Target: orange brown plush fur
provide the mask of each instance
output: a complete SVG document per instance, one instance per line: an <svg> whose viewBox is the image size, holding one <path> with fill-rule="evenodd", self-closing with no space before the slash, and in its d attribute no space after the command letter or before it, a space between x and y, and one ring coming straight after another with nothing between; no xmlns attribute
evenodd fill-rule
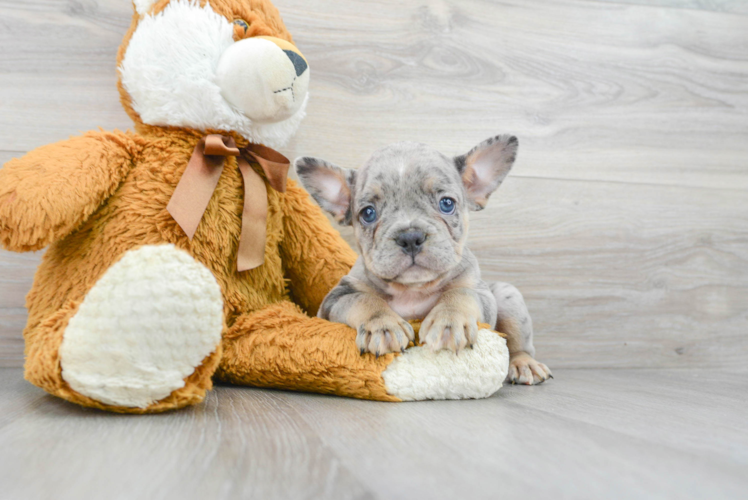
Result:
<svg viewBox="0 0 748 500"><path fill-rule="evenodd" d="M190 114L192 102L181 107L147 101L149 89L138 88L127 51L146 26L168 31L169 24L186 28L206 18L217 31L237 42L262 34L293 42L274 6L268 0L211 0L210 4L185 0L135 0L136 14L118 55L122 103L135 123L135 132L93 132L40 148L0 168L0 244L11 251L33 251L49 246L26 301L30 316L25 331L26 379L50 393L79 405L126 413L158 412L198 403L212 386L213 377L229 383L307 391L387 401L447 397L451 394L408 393L406 372L421 362L416 360L393 376L389 385L383 374L397 356L360 356L351 328L313 317L328 291L347 273L357 257L305 192L290 180L285 194L268 187L268 215L264 265L239 273L236 265L244 199L243 182L234 157L226 158L224 170L192 242L165 209L200 139L212 133L233 137L240 148L265 134L272 146L288 140L304 111L291 101L267 101L280 110L277 128L256 123L236 111L240 106L217 101L217 122L209 127L201 126L213 113ZM226 115L250 132L238 133L219 119ZM261 57L287 57L266 43ZM140 115L154 111L159 118L146 121ZM299 87L293 101L307 90ZM265 179L262 168L251 165Z"/></svg>

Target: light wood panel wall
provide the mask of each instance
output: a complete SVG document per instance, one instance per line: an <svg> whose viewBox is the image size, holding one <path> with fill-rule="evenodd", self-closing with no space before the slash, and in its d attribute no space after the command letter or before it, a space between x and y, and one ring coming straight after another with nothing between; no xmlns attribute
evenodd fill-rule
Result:
<svg viewBox="0 0 748 500"><path fill-rule="evenodd" d="M536 325L538 355L552 367L743 367L748 357L748 10L743 2L722 0L597 1L379 0L275 0L313 71L309 115L286 155L317 155L345 166L358 167L375 148L400 139L428 142L446 153L461 153L489 135L508 131L520 137L520 154L513 173L485 210L473 217L471 242L487 278L510 281L524 291ZM131 17L127 0L0 0L0 158L3 162L30 149L93 128L129 128L130 122L118 104L114 56ZM0 253L0 366L19 365L22 359L23 296L28 291L39 256Z"/></svg>

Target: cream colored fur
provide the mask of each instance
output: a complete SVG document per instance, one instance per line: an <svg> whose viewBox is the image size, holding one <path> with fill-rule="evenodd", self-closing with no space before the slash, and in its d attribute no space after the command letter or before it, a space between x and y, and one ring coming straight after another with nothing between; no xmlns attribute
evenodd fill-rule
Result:
<svg viewBox="0 0 748 500"><path fill-rule="evenodd" d="M63 379L76 391L104 403L120 406L144 408L184 386L184 381L219 344L223 327L223 303L219 286L210 271L187 254L171 245L143 246L129 252L117 263L111 267L89 292L65 331L60 352Z"/></svg>
<svg viewBox="0 0 748 500"><path fill-rule="evenodd" d="M229 103L245 115L253 118L256 123L270 123L291 118L300 110L306 98L310 75L308 69L298 76L290 59L276 44L266 39L258 38L249 38L237 42L228 47L219 61L215 81L221 89L222 95Z"/></svg>
<svg viewBox="0 0 748 500"><path fill-rule="evenodd" d="M478 332L478 339L473 348L463 350L458 354L445 350L434 352L426 346L412 347L402 355L395 358L382 374L388 393L405 401L459 399L476 399L489 397L501 388L508 372L509 354L505 340L494 332L485 329Z"/></svg>

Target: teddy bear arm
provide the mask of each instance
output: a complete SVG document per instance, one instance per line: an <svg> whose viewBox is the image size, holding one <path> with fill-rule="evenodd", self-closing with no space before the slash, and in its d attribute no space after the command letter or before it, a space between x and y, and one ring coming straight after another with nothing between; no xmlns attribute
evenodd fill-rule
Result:
<svg viewBox="0 0 748 500"><path fill-rule="evenodd" d="M38 250L68 235L89 217L114 192L129 170L132 164L133 152L137 147L134 137L120 132L90 132L84 135L41 147L20 158L9 161L0 171L0 244L8 250L23 252Z"/></svg>
<svg viewBox="0 0 748 500"><path fill-rule="evenodd" d="M311 201L309 194L295 183L289 180L284 207L284 237L281 247L286 276L290 281L290 287L293 299L310 315L316 314L325 296L350 270L357 258L356 254L334 228L318 206Z"/></svg>

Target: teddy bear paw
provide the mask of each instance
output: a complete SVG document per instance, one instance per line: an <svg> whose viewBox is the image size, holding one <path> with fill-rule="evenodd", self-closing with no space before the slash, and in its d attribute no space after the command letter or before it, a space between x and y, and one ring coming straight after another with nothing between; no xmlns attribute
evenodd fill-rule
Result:
<svg viewBox="0 0 748 500"><path fill-rule="evenodd" d="M472 349L465 349L457 353L447 350L434 351L427 346L412 347L399 356L381 373L388 393L405 401L458 399L479 399L489 397L501 388L508 372L509 354L505 340L496 333L486 329L478 330L477 339Z"/></svg>

